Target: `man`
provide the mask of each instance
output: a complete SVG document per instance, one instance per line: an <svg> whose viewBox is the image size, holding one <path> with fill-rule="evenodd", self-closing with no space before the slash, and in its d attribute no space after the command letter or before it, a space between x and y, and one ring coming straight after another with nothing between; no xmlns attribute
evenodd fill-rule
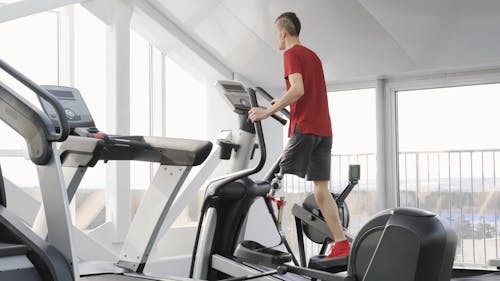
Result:
<svg viewBox="0 0 500 281"><path fill-rule="evenodd" d="M280 50L284 50L284 76L286 83L287 91L283 97L272 101L270 108L252 108L249 112L249 118L255 122L266 118L289 105L291 110L288 135L290 138L280 163L280 174L294 174L303 178L307 176L307 180L314 181L314 189L316 201L335 240L335 243L327 257L335 257L348 256L350 251L350 245L343 232L340 222L337 206L330 193L329 188L331 158L332 136L331 122L329 113L326 86L321 61L315 53L301 44L299 37L301 25L296 13L288 12L280 15L275 22L275 28Z"/></svg>

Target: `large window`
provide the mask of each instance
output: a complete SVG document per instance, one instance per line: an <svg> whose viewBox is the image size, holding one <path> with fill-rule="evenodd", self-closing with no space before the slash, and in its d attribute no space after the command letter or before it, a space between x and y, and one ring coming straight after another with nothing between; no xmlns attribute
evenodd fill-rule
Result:
<svg viewBox="0 0 500 281"><path fill-rule="evenodd" d="M79 5L73 5L74 21L74 85L81 93L95 122L97 128L104 132L111 133L107 129L106 93L107 95L106 74L106 25L87 10ZM104 223L105 219L105 208L106 168L104 163L100 160L94 168L88 168L86 173L75 196L77 207L75 224L82 229L90 229Z"/></svg>
<svg viewBox="0 0 500 281"><path fill-rule="evenodd" d="M206 118L207 114L206 105L206 95L205 84L202 77L196 77L169 57L165 57L165 72L166 98L165 102L166 118L166 135L170 137L201 139L205 139L207 134L206 129Z"/></svg>
<svg viewBox="0 0 500 281"><path fill-rule="evenodd" d="M42 84L58 84L58 40L58 15L54 12L45 12L10 21L0 24L0 37L2 38L0 46L0 58L18 70L37 83ZM0 149L23 149L24 145L24 140L8 126L0 121L0 135L2 135L2 144ZM35 94L16 81L3 71L0 71L0 80L16 91L35 105L39 104Z"/></svg>
<svg viewBox="0 0 500 281"><path fill-rule="evenodd" d="M349 233L356 234L366 220L374 214L376 206L376 138L375 105L375 88L357 90L329 92L328 97L330 114L332 122L333 140L330 191L338 194L347 186L349 164L361 164L361 179L358 185L347 198L347 202L350 213L350 222ZM286 208L291 209L294 203L301 204L307 195L313 192L313 183L291 175L287 175L284 182L285 190L288 203ZM286 231L292 245L296 245L295 240L295 225L291 210L285 210L288 215L286 223ZM321 246L306 242L306 251L308 255L317 255Z"/></svg>
<svg viewBox="0 0 500 281"><path fill-rule="evenodd" d="M87 104L97 127L102 131L107 132L106 116L106 94L107 89L106 80L106 25L87 10L79 5L74 5L74 55L75 87L79 89Z"/></svg>
<svg viewBox="0 0 500 281"><path fill-rule="evenodd" d="M341 192L344 188L348 179L348 168L350 164L359 164L361 167L361 178L358 185L349 196L347 200L351 216L350 231L356 234L369 217L370 217L376 212L376 154L375 89L370 88L366 89L347 91L333 92L329 94L329 105L331 114L333 131L332 166L332 177L331 188L333 192Z"/></svg>
<svg viewBox="0 0 500 281"><path fill-rule="evenodd" d="M0 48L2 59L12 65L38 84L59 85L59 63L66 61L72 62L70 57L63 57L59 50L61 23L59 19L61 12L49 11L0 24L0 34L2 41ZM80 90L100 130L106 131L106 105L105 101L106 87L106 62L105 58L106 46L106 25L78 4L70 8L74 22L74 28L72 32L74 39L74 86ZM104 220L104 189L106 181L105 166L99 163L95 168L88 169L76 197L77 209L85 212L76 211L76 224L82 228L92 227ZM3 169L6 177L16 184L22 187L38 187L38 182L34 165L29 161L23 159L7 158L2 158ZM0 133L3 139L1 149L24 149L24 140L3 123L0 123ZM4 73L0 73L0 80L6 83L21 94L35 105L40 106L34 94L18 83L14 82ZM27 177L27 173L32 176ZM66 44L69 42L60 42Z"/></svg>
<svg viewBox="0 0 500 281"><path fill-rule="evenodd" d="M421 208L433 211L445 218L457 232L459 238L456 263L485 265L488 259L499 257L498 229L500 197L498 183L500 152L500 134L495 125L496 120L500 120L500 112L498 111L500 84L481 85L406 91L397 92L399 160L399 183L400 205Z"/></svg>
<svg viewBox="0 0 500 281"><path fill-rule="evenodd" d="M58 45L57 41L58 31L58 14L54 12L46 12L6 22L0 24L0 58L39 84L58 84ZM0 152L0 160L4 176L21 187L29 188L30 192L39 185L35 167L32 162L23 158L22 150L26 149L24 139L0 120L0 132L1 140L0 150L12 150L18 152L9 154L12 157L4 157ZM40 105L34 93L10 77L7 73L0 71L0 81L6 84L36 106Z"/></svg>
<svg viewBox="0 0 500 281"><path fill-rule="evenodd" d="M165 121L166 135L169 137L179 138L206 139L207 131L207 126L206 93L205 84L202 77L197 76L187 70L184 65L182 66L170 57L165 56L165 82L166 90L165 109L166 117ZM175 226L184 226L188 225L195 226L199 216L204 190L199 189L197 196L193 196L193 200L184 210L174 223ZM195 167L190 173L194 175L199 167Z"/></svg>

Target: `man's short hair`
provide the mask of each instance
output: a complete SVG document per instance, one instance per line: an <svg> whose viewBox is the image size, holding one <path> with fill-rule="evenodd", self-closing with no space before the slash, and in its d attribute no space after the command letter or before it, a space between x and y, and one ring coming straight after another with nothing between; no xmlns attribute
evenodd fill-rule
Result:
<svg viewBox="0 0 500 281"><path fill-rule="evenodd" d="M300 21L294 12L286 12L279 15L275 21L280 27L285 29L290 35L294 36L298 36L300 33L301 25Z"/></svg>

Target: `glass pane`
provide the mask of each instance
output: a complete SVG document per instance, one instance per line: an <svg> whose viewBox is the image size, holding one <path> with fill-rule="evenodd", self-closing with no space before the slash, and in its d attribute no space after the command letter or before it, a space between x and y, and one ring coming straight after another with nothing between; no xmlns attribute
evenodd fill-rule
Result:
<svg viewBox="0 0 500 281"><path fill-rule="evenodd" d="M206 91L203 77L197 77L170 58L165 56L165 74L166 98L165 102L166 128L166 137L197 139L205 139L207 134L206 101ZM174 223L173 227L193 226L197 223L202 202L204 195L204 190L198 190L196 195L194 195L191 203L187 205L181 214ZM190 175L195 175L197 171L198 167L194 167Z"/></svg>
<svg viewBox="0 0 500 281"><path fill-rule="evenodd" d="M38 84L58 84L58 36L57 13L53 12L45 12L6 22L0 24L0 38L2 38L0 48L1 59L9 64ZM2 135L2 144L0 149L23 149L25 142L18 134L4 123L0 121L0 135ZM6 84L29 101L35 106L39 107L39 103L35 94L20 83L15 81L11 76L0 70L0 81Z"/></svg>
<svg viewBox="0 0 500 281"><path fill-rule="evenodd" d="M456 262L463 264L485 265L488 259L499 258L498 246L499 194L496 182L498 173L497 162L500 149L500 133L491 126L495 120L500 120L500 113L497 109L500 99L500 84L479 85L409 91L402 91L397 94L398 120L400 205L426 209L437 213L447 220L457 232L459 239Z"/></svg>
<svg viewBox="0 0 500 281"><path fill-rule="evenodd" d="M79 89L85 101L98 129L107 133L114 133L107 130L106 118L107 114L106 105L106 95L107 91L106 76L106 24L101 21L85 9L79 5L74 5L74 67L75 75L74 79L75 87ZM102 162L98 162L96 166L92 168L88 168L75 197L77 213L76 214L75 225L81 229L91 229L96 227L105 222L105 190L107 181L106 176L106 164Z"/></svg>
<svg viewBox="0 0 500 281"><path fill-rule="evenodd" d="M91 113L97 128L104 132L107 132L106 115L106 93L107 89L106 80L106 25L101 21L85 9L79 5L75 5L75 21L74 19L75 29L74 37L75 43L74 55L75 65L75 87L79 89Z"/></svg>
<svg viewBox="0 0 500 281"><path fill-rule="evenodd" d="M166 95L166 135L170 137L200 139L205 139L207 134L206 129L207 116L206 103L206 91L205 86L201 77L195 77L181 66L168 57L165 58Z"/></svg>

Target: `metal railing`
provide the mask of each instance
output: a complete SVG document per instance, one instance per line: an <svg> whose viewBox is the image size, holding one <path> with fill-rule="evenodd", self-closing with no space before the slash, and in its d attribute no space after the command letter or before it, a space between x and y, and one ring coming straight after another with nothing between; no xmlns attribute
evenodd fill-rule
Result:
<svg viewBox="0 0 500 281"><path fill-rule="evenodd" d="M400 206L416 207L430 210L439 214L442 218L446 219L455 230L459 239L455 264L485 266L489 259L499 258L498 227L500 194L497 185L497 175L500 168L496 163L500 158L500 150L457 150L449 151L403 152L399 154Z"/></svg>
<svg viewBox="0 0 500 281"><path fill-rule="evenodd" d="M479 267L486 266L488 260L499 258L500 206L500 189L497 185L500 166L496 164L500 159L500 150L486 150L420 151L399 153L399 198L400 206L421 208L435 212L450 223L457 233L459 238L455 263L459 265L473 265ZM348 197L347 202L351 215L350 233L355 234L360 228L376 211L376 154L351 154L349 155L332 155L332 179L330 186L332 192L340 192L346 184L349 164L360 164L362 171L360 183ZM286 175L284 183L289 208L295 203L301 203L306 196L313 191L313 184L295 176ZM294 237L296 232L292 215L287 218L287 237ZM306 247L309 256L317 254L321 246L307 242Z"/></svg>
<svg viewBox="0 0 500 281"><path fill-rule="evenodd" d="M356 234L361 227L376 211L376 206L375 202L376 198L376 154L372 153L367 153L363 154L352 154L332 155L330 190L334 193L339 193L344 189L348 182L348 173L349 165L354 164L361 164L361 170L360 180L358 184L352 191L347 198L346 202L350 211L350 225L349 230L352 234ZM298 252L297 245L295 223L294 218L291 214L291 208L295 203L301 204L308 195L314 190L313 183L292 175L285 175L283 183L287 201L285 208L285 215L284 230L294 252ZM305 239L305 245L306 255L308 258L319 253L321 246Z"/></svg>

